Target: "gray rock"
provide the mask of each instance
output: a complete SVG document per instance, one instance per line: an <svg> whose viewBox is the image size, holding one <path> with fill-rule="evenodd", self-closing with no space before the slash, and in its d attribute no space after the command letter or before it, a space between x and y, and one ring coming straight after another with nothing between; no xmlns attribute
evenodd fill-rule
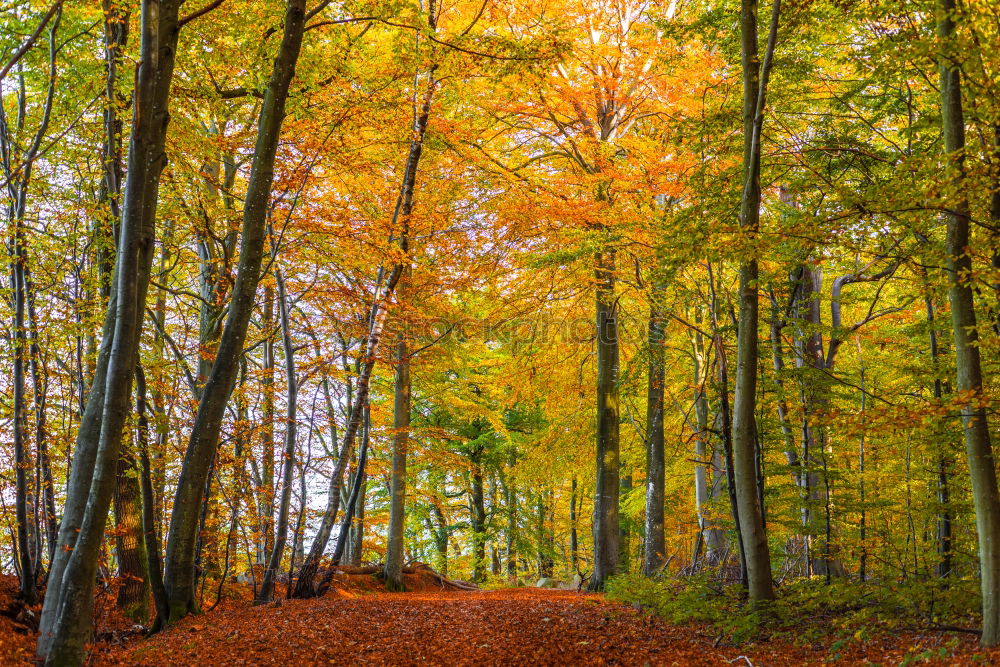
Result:
<svg viewBox="0 0 1000 667"><path fill-rule="evenodd" d="M540 588L553 589L557 589L565 587L565 583L555 579L551 578L540 578L535 587Z"/></svg>

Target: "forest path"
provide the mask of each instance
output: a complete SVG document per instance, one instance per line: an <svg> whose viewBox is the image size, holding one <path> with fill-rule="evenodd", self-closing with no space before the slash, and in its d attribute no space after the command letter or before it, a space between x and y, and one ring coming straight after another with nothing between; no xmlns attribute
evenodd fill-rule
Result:
<svg viewBox="0 0 1000 667"><path fill-rule="evenodd" d="M734 648L713 648L712 641L689 628L674 627L624 605L605 601L601 596L572 592L522 588L493 591L414 593L373 593L352 598L336 597L289 601L257 608L233 608L186 619L172 629L146 640L138 640L98 658L101 664L185 665L318 664L357 665L710 665L745 664L744 660L729 662L741 654Z"/></svg>

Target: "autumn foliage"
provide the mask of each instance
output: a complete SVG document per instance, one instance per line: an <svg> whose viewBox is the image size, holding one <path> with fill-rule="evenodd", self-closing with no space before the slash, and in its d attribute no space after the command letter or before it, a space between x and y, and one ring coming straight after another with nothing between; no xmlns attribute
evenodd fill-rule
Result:
<svg viewBox="0 0 1000 667"><path fill-rule="evenodd" d="M998 6L986 0L723 2L660 0L186 0L31 0L0 9L0 265L0 577L0 660L142 664L233 662L732 664L991 659L1000 637L1000 509L995 460L1000 361L1000 114Z"/></svg>

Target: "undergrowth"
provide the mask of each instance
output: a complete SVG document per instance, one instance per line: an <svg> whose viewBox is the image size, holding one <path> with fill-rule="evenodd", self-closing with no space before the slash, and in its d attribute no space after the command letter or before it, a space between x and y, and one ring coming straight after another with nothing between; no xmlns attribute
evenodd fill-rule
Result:
<svg viewBox="0 0 1000 667"><path fill-rule="evenodd" d="M831 657L851 641L864 641L876 635L908 630L972 629L977 627L980 595L976 581L954 579L942 584L941 580L903 583L862 582L836 578L828 585L823 576L799 579L779 587L777 600L764 606L750 607L741 586L722 583L708 574L684 578L649 579L638 575L623 575L612 578L607 584L607 596L612 599L639 605L675 624L696 623L709 625L723 640L735 644L771 638L780 638L799 643L822 643L830 646Z"/></svg>

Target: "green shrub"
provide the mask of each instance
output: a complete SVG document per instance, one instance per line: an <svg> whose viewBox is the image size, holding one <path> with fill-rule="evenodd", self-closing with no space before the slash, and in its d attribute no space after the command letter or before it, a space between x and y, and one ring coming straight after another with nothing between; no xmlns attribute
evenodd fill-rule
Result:
<svg viewBox="0 0 1000 667"><path fill-rule="evenodd" d="M944 626L976 627L978 623L979 593L976 581L953 579L944 584L940 580L893 583L856 582L837 578L828 585L823 577L798 579L779 587L777 600L766 607L752 609L747 605L743 589L738 585L723 585L707 573L683 579L649 579L636 574L613 577L607 584L608 598L642 606L674 624L696 623L709 625L727 641L736 644L769 637L782 637L801 643L830 642L830 653L835 656L849 641L863 641L877 634L902 629L922 629Z"/></svg>

